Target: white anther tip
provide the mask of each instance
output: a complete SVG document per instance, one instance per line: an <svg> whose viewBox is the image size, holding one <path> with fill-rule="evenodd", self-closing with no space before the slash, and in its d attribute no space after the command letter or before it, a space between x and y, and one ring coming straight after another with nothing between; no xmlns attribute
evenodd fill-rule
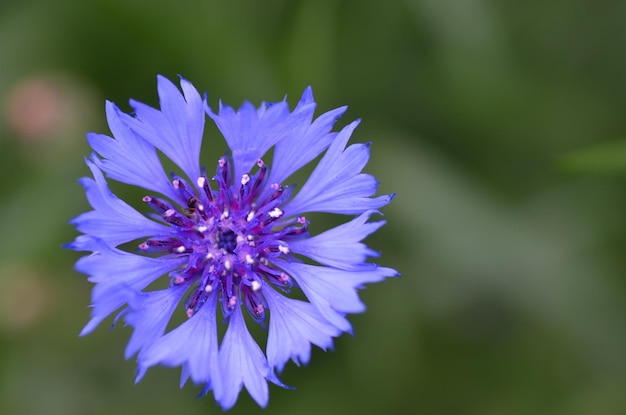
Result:
<svg viewBox="0 0 626 415"><path fill-rule="evenodd" d="M164 214L166 217L170 217L176 214L176 210L172 209L169 209L165 211Z"/></svg>
<svg viewBox="0 0 626 415"><path fill-rule="evenodd" d="M273 218L278 218L282 216L283 215L283 211L280 209L276 207L271 211L269 212L269 216Z"/></svg>

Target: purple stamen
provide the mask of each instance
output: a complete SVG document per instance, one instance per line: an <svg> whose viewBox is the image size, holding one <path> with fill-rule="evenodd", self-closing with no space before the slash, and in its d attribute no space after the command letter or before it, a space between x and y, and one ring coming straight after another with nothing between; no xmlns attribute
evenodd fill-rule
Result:
<svg viewBox="0 0 626 415"><path fill-rule="evenodd" d="M190 187L182 178L174 177L172 183L180 197L181 209L177 210L162 200L148 196L143 199L171 225L174 234L172 238L150 239L140 244L139 248L145 251L159 250L188 258L186 267L172 275L172 284L176 286L187 284L192 289L184 305L188 317L193 316L211 295L219 296L224 316L228 318L237 304L243 304L252 318L262 325L267 307L261 288L263 284L273 285L284 290L291 286L291 281L284 273L271 267L269 259L278 257L290 258L287 240L307 233L307 222L303 217L289 219L280 226L275 225L284 215L283 207L290 194L289 188L278 184L271 185L275 192L264 200L259 200L263 183L268 174L268 168L260 159L257 163L258 169L254 175L245 174L235 183L231 182L230 162L225 156L218 160L215 181L218 187L214 193L205 175L196 179L197 188Z"/></svg>

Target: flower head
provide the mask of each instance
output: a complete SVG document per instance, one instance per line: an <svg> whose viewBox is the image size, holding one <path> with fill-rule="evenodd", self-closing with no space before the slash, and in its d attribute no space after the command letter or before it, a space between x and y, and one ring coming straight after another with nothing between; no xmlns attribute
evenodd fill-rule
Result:
<svg viewBox="0 0 626 415"><path fill-rule="evenodd" d="M181 79L182 92L166 78L158 77L159 110L131 100L134 116L126 114L108 101L106 105L107 120L113 136L88 134L88 142L95 152L86 162L94 177L80 179L92 209L72 220L81 233L68 248L92 253L78 260L75 269L88 275L94 286L92 296L92 316L81 334L87 334L116 310L134 330L126 349L126 359L137 355L139 381L149 367L159 364L182 367L181 386L189 379L204 386L203 392L211 391L224 410L233 406L243 385L258 404L265 407L268 400L268 381L284 387L277 376L288 361L307 364L312 344L324 349L331 347L333 338L352 329L345 315L365 310L356 292L364 284L397 275L397 271L367 262L368 257L378 256L360 241L383 225L384 221L369 222L370 217L391 200L393 195L373 197L378 183L372 176L361 172L369 157L369 144L346 144L358 122L351 123L338 132L331 131L336 120L346 111L344 106L313 119L315 104L309 87L292 112L285 101L255 107L246 102L237 110L221 104L216 114L188 81ZM212 177L200 165L200 152L206 114L223 134L232 155L219 158ZM141 213L111 193L104 177L148 190ZM327 212L355 216L349 222L311 237L306 212ZM285 180L324 151L323 156L298 193ZM268 327L267 347L263 352L247 329L250 323ZM171 160L179 169L169 177L164 172L157 150ZM167 332L173 314L184 313L184 322ZM272 168L262 160L273 147ZM296 289L304 294L306 301L294 298ZM220 324L227 325L222 337L217 333ZM130 241L136 243L137 249L124 249ZM156 281L168 282L154 289Z"/></svg>

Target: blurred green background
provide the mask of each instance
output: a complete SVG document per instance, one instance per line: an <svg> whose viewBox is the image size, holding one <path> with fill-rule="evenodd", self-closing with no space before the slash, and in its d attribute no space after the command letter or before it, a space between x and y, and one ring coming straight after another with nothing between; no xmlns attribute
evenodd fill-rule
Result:
<svg viewBox="0 0 626 415"><path fill-rule="evenodd" d="M401 271L403 278L372 286L361 293L369 311L351 318L357 335L338 338L334 352L315 351L308 367L288 365L281 379L298 390L271 388L268 414L626 414L626 219L626 120L626 2L619 0L584 1L442 0L355 1L307 0L162 1L132 0L3 0L0 4L0 384L0 414L204 414L221 412L211 398L194 399L200 388L178 388L178 369L155 368L135 387L133 362L122 359L130 329L121 327L109 332L105 324L89 337L77 338L89 315L90 284L71 267L79 255L59 248L77 234L66 221L89 207L76 179L88 173L82 157L90 152L83 135L88 131L107 132L103 101L110 98L128 111L128 97L156 105L156 74L184 75L216 105L219 98L230 104L279 100L286 94L293 105L306 85L313 85L319 113L348 103L349 109L340 126L358 117L364 120L353 137L355 141L374 141L368 171L380 178L380 193L398 192L398 197L384 211L389 224L367 242L384 253L380 261ZM263 413L244 392L231 414ZM215 129L207 130L205 150L222 145Z"/></svg>

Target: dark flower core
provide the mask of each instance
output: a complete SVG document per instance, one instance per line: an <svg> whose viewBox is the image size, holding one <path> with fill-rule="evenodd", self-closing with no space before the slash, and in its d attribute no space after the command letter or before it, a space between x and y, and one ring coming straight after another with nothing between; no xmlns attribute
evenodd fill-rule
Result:
<svg viewBox="0 0 626 415"><path fill-rule="evenodd" d="M291 188L274 183L269 185L271 190L266 192L268 168L260 159L257 163L258 169L254 175L244 174L237 183L232 183L230 166L227 158L223 157L219 160L216 174L213 178L217 186L217 191L212 189L205 174L197 179L197 187L191 187L182 178L174 177L173 184L179 196L178 203L185 208L178 210L164 200L148 196L142 198L171 228L171 234L152 238L140 244L139 248L146 252L158 252L167 255L187 257L186 265L171 273L171 284L178 286L185 284L192 290L184 303L188 317L193 316L211 296L218 296L224 316L228 317L239 304L245 304L247 311L255 321L262 323L265 318L266 303L260 287L267 283L287 291L292 285L288 275L271 265L275 258L290 259L289 240L309 235L305 217L283 219L284 213L281 208L290 199Z"/></svg>

